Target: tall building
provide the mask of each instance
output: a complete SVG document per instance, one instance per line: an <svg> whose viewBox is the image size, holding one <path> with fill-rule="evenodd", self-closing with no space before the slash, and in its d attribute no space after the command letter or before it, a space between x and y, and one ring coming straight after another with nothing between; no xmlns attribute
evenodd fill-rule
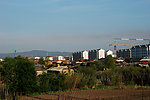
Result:
<svg viewBox="0 0 150 100"><path fill-rule="evenodd" d="M89 53L89 58L90 60L99 58L97 56L97 50L93 49L95 50L90 50Z"/></svg>
<svg viewBox="0 0 150 100"><path fill-rule="evenodd" d="M85 59L89 59L88 55L88 51L84 50L86 51L77 52L73 52L72 54L73 56L73 60L78 60Z"/></svg>
<svg viewBox="0 0 150 100"><path fill-rule="evenodd" d="M105 58L105 50L103 49L93 49L95 50L90 50L89 53L89 57L90 61L92 59L98 59Z"/></svg>
<svg viewBox="0 0 150 100"><path fill-rule="evenodd" d="M131 49L132 57L143 57L150 56L150 44L145 44L147 45L137 45L132 47Z"/></svg>
<svg viewBox="0 0 150 100"><path fill-rule="evenodd" d="M131 53L131 49L119 49L121 50L117 50L117 57L118 57L129 58L127 57L131 58L132 57Z"/></svg>
<svg viewBox="0 0 150 100"><path fill-rule="evenodd" d="M74 52L72 53L73 59L73 60L77 61L75 60L80 60L81 58L81 52Z"/></svg>
<svg viewBox="0 0 150 100"><path fill-rule="evenodd" d="M88 55L88 51L84 50L86 51L82 51L81 53L82 59L89 59Z"/></svg>
<svg viewBox="0 0 150 100"><path fill-rule="evenodd" d="M113 58L114 56L113 51L109 50L106 51L106 56L111 55Z"/></svg>
<svg viewBox="0 0 150 100"><path fill-rule="evenodd" d="M105 50L103 49L98 49L98 59L105 58Z"/></svg>

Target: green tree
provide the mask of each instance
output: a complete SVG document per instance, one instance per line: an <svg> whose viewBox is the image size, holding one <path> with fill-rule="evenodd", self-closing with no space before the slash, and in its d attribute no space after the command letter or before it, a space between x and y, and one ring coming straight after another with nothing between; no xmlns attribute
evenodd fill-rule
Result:
<svg viewBox="0 0 150 100"><path fill-rule="evenodd" d="M59 74L57 75L53 73L45 73L43 74L39 77L39 82L40 92L56 91L63 90L64 85L66 76L63 74Z"/></svg>
<svg viewBox="0 0 150 100"><path fill-rule="evenodd" d="M98 71L103 71L105 67L102 63L101 61L94 61L93 67Z"/></svg>
<svg viewBox="0 0 150 100"><path fill-rule="evenodd" d="M10 94L11 92L11 94L14 100L15 98L15 96L19 93L23 93L24 95L27 94L35 92L37 87L35 86L37 86L36 79L36 73L33 66L33 65L35 65L26 58L16 57L14 58L5 58L5 62L3 64L1 72L2 76L2 81L7 87Z"/></svg>
<svg viewBox="0 0 150 100"><path fill-rule="evenodd" d="M115 61L112 57L111 55L108 55L105 60L105 67L109 69L112 68L114 68L116 66Z"/></svg>
<svg viewBox="0 0 150 100"><path fill-rule="evenodd" d="M91 88L95 85L96 81L96 69L92 67L82 66L80 66L79 69L78 73L79 77L79 80L77 86L78 88L82 88L87 87Z"/></svg>
<svg viewBox="0 0 150 100"><path fill-rule="evenodd" d="M43 57L40 57L40 58L38 63L42 65L45 64Z"/></svg>

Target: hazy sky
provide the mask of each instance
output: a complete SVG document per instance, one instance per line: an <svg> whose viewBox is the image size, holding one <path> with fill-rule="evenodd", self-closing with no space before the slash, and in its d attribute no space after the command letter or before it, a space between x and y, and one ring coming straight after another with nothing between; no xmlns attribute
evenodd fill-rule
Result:
<svg viewBox="0 0 150 100"><path fill-rule="evenodd" d="M0 0L0 53L14 52L15 48L18 51L43 50L52 51L74 51L96 49L96 48L113 49L113 47L109 47L109 44L114 43L114 38L122 37L127 38L125 37L136 38L150 38L150 0ZM119 43L133 43L133 42L138 44L143 43L149 43L146 41L116 41Z"/></svg>

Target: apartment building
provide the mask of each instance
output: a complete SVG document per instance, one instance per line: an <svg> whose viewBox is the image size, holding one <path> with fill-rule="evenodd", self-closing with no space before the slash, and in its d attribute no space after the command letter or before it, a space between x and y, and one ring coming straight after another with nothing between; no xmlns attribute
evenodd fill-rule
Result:
<svg viewBox="0 0 150 100"><path fill-rule="evenodd" d="M95 50L90 50L89 53L89 58L90 60L94 59L98 59L105 58L105 50L103 49L93 49Z"/></svg>
<svg viewBox="0 0 150 100"><path fill-rule="evenodd" d="M145 44L147 45L137 45L132 47L131 50L132 57L145 57L150 56L150 44Z"/></svg>
<svg viewBox="0 0 150 100"><path fill-rule="evenodd" d="M73 60L80 60L85 59L89 59L88 55L88 51L84 50L85 51L78 52L74 52L72 53L73 57Z"/></svg>
<svg viewBox="0 0 150 100"><path fill-rule="evenodd" d="M113 51L109 50L106 51L106 56L111 55L113 58L114 56Z"/></svg>
<svg viewBox="0 0 150 100"><path fill-rule="evenodd" d="M117 50L117 57L130 58L132 57L131 53L131 49L119 49L121 50Z"/></svg>

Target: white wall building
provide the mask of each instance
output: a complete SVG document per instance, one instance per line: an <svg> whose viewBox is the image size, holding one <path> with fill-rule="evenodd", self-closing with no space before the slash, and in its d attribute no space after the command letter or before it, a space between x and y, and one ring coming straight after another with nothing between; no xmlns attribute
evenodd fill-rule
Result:
<svg viewBox="0 0 150 100"><path fill-rule="evenodd" d="M105 58L105 50L103 49L93 49L95 50L90 50L89 53L89 58L90 60L94 59L98 59Z"/></svg>
<svg viewBox="0 0 150 100"><path fill-rule="evenodd" d="M41 57L34 57L34 58L39 60Z"/></svg>
<svg viewBox="0 0 150 100"><path fill-rule="evenodd" d="M0 59L0 62L4 61L1 57Z"/></svg>
<svg viewBox="0 0 150 100"><path fill-rule="evenodd" d="M86 51L77 52L73 52L72 54L73 56L73 60L78 60L85 59L89 59L88 55L88 51L84 50Z"/></svg>
<svg viewBox="0 0 150 100"><path fill-rule="evenodd" d="M64 60L66 59L62 56L56 56L52 59L55 60Z"/></svg>
<svg viewBox="0 0 150 100"><path fill-rule="evenodd" d="M50 61L53 61L53 56L50 56L48 57Z"/></svg>
<svg viewBox="0 0 150 100"><path fill-rule="evenodd" d="M114 56L113 51L109 50L107 51L106 52L106 56L111 55L113 58Z"/></svg>
<svg viewBox="0 0 150 100"><path fill-rule="evenodd" d="M98 59L105 58L105 50L103 49L98 49L97 53L98 57L97 55Z"/></svg>
<svg viewBox="0 0 150 100"><path fill-rule="evenodd" d="M88 59L89 58L88 55L88 51L84 50L86 51L82 51L81 55L82 57L82 59Z"/></svg>

